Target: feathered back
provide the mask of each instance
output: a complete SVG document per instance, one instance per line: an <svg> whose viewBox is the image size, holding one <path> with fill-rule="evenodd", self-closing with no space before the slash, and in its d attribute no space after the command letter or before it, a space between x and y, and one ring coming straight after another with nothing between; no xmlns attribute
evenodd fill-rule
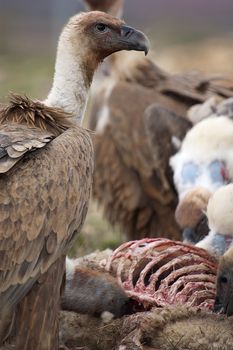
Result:
<svg viewBox="0 0 233 350"><path fill-rule="evenodd" d="M138 84L144 87L154 89L160 93L177 99L179 98L185 102L185 99L193 104L195 103L204 102L208 96L217 95L225 98L233 96L233 83L232 77L206 75L200 72L194 71L177 74L170 74L155 64L153 60L147 57L147 58L131 53L130 55L126 52L121 52L114 55L112 69L111 73L116 81L124 81Z"/></svg>
<svg viewBox="0 0 233 350"><path fill-rule="evenodd" d="M169 74L164 71L154 63L151 59L143 57L138 55L133 52L129 54L124 52L114 54L112 58L112 62L113 62L111 74L115 79L117 81L124 81L138 84L148 88L154 88L160 83L168 78Z"/></svg>
<svg viewBox="0 0 233 350"><path fill-rule="evenodd" d="M53 139L74 125L71 118L71 114L66 113L62 110L58 108L49 107L38 101L34 101L25 96L15 95L11 95L9 104L0 111L0 173L5 173L11 169L26 153L42 148Z"/></svg>
<svg viewBox="0 0 233 350"><path fill-rule="evenodd" d="M26 125L29 127L35 127L40 129L46 131L50 132L57 136L70 127L74 125L72 121L72 115L63 111L62 109L53 107L49 107L38 101L34 101L25 96L15 94L11 94L10 99L8 106L4 107L0 110L0 125L11 123L21 124Z"/></svg>

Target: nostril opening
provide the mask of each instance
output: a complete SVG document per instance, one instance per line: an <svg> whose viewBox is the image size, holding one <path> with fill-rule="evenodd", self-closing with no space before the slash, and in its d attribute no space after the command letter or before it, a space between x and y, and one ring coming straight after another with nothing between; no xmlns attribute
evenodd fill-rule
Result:
<svg viewBox="0 0 233 350"><path fill-rule="evenodd" d="M220 281L222 284L226 284L228 281L228 280L226 276L222 276L220 277Z"/></svg>
<svg viewBox="0 0 233 350"><path fill-rule="evenodd" d="M132 34L132 30L128 29L125 34L126 37L128 37Z"/></svg>
<svg viewBox="0 0 233 350"><path fill-rule="evenodd" d="M128 39L132 34L134 31L132 28L128 27L124 27L123 29L123 33L122 33L124 37Z"/></svg>
<svg viewBox="0 0 233 350"><path fill-rule="evenodd" d="M195 232L192 228L185 228L182 233L183 239L184 240L190 242L190 243L195 244L197 243Z"/></svg>

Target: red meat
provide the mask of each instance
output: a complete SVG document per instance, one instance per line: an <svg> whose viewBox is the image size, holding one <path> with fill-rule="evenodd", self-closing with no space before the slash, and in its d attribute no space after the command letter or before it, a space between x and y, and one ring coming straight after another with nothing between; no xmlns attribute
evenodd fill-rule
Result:
<svg viewBox="0 0 233 350"><path fill-rule="evenodd" d="M115 275L122 286L130 297L137 302L138 306L142 305L144 309L149 309L154 306L160 306L162 307L167 305L182 304L210 309L213 305L215 296L215 289L217 269L217 260L203 249L188 245L183 243L160 238L150 239L145 238L141 240L128 242L120 246L111 256L106 266L107 270Z"/></svg>

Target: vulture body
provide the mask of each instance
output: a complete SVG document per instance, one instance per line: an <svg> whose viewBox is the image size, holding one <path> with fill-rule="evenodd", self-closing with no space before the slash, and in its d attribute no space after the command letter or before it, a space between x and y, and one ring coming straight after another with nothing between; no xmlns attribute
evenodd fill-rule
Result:
<svg viewBox="0 0 233 350"><path fill-rule="evenodd" d="M89 132L79 127L81 122L89 89L93 75L99 64L104 58L112 53L123 49L130 50L147 51L148 40L142 33L126 26L122 21L100 12L92 12L87 14L80 14L71 18L61 34L58 46L53 87L44 103L33 101L25 97L12 96L9 105L0 111L0 179L1 189L0 202L0 254L1 258L0 273L0 347L3 343L7 347L10 343L15 349L34 350L56 350L58 346L58 314L60 299L60 292L65 266L65 256L76 234L80 229L86 216L92 181L93 163L93 150Z"/></svg>
<svg viewBox="0 0 233 350"><path fill-rule="evenodd" d="M13 327L13 333L17 333L16 342L17 349L53 349L57 341L58 323L57 316L62 278L64 271L64 263L65 255L71 244L75 234L80 230L86 215L92 180L93 164L93 151L90 137L88 132L72 123L70 119L63 111L52 108L48 108L42 104L19 96L12 97L8 107L1 111L0 120L1 165L0 166L1 202L0 206L1 216L0 250L1 254L0 287L0 298L2 339L5 338L6 328ZM6 314L16 312L16 320L15 325L4 325ZM25 301L21 299L32 289ZM40 331L34 334L40 323ZM30 325L25 325L31 317ZM44 278L48 283L43 283ZM21 306L17 304L22 301ZM38 348L38 339L40 343Z"/></svg>
<svg viewBox="0 0 233 350"><path fill-rule="evenodd" d="M93 191L94 198L103 206L105 215L112 225L118 225L130 240L137 239L147 236L167 237L175 239L181 239L180 229L176 222L174 215L177 204L177 196L174 186L169 161L170 156L175 153L176 148L172 140L177 138L181 140L192 125L192 121L185 115L191 106L202 103L211 96L222 98L233 96L233 80L216 79L193 72L173 75L166 72L157 66L152 60L121 52L113 55L107 66L107 74L103 75L96 77L97 88L92 91L92 103L89 118L89 127L98 132L94 139L95 165ZM113 7L118 14L122 12L123 3L119 1L84 0L88 9L100 9L111 12Z"/></svg>
<svg viewBox="0 0 233 350"><path fill-rule="evenodd" d="M149 59L145 58L141 60L123 63L121 70L117 70L118 78L112 79L112 84L105 95L105 99L98 115L98 121L96 126L97 134L94 141L95 162L93 194L97 201L103 205L106 217L114 225L119 224L130 240L147 236L163 236L175 239L181 239L180 230L176 222L174 215L177 202L177 196L173 183L172 175L169 165L169 157L177 151L173 141L174 137L182 140L192 124L186 117L187 110L193 105L204 101L211 96L227 97L233 94L233 90L223 87L224 82L216 80L196 74L169 75L160 69Z"/></svg>

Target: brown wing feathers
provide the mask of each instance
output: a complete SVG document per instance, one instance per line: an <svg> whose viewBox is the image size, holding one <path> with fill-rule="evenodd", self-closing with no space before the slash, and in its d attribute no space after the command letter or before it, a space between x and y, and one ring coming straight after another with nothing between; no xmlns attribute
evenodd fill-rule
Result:
<svg viewBox="0 0 233 350"><path fill-rule="evenodd" d="M1 110L0 115L0 172L5 173L0 175L0 272L0 329L4 307L10 310L21 300L30 289L40 274L45 272L69 247L75 231L81 226L85 217L87 205L89 199L93 168L93 151L89 134L86 130L73 125L69 115L64 113L57 109L47 107L39 102L33 102L26 97L12 96L9 106Z"/></svg>
<svg viewBox="0 0 233 350"><path fill-rule="evenodd" d="M120 53L114 56L115 58L111 73L116 77L117 81L123 81L140 85L147 88L152 89L159 93L166 95L170 95L174 98L179 97L190 99L191 104L204 102L212 94L220 95L225 98L228 97L232 97L233 93L233 82L232 78L221 76L206 75L196 71L186 72L178 74L171 74L162 69L154 63L151 59L143 57L143 58L132 55L132 57L128 56L127 53ZM155 99L154 102L158 102Z"/></svg>
<svg viewBox="0 0 233 350"><path fill-rule="evenodd" d="M5 173L11 168L21 159L23 155L29 151L33 151L43 147L55 137L53 134L45 131L42 131L37 128L29 128L25 125L13 124L5 125L0 125L0 173Z"/></svg>
<svg viewBox="0 0 233 350"><path fill-rule="evenodd" d="M54 138L59 135L65 130L73 125L70 114L64 112L57 108L51 108L46 106L39 101L35 102L25 96L11 95L9 105L0 111L0 173L5 173L17 163L26 152L42 148Z"/></svg>

